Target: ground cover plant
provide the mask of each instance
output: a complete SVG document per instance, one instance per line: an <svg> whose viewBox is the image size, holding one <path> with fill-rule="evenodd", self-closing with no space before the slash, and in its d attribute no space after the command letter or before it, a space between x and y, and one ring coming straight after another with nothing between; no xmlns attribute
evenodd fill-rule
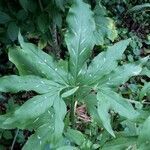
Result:
<svg viewBox="0 0 150 150"><path fill-rule="evenodd" d="M108 13L103 5L113 5L116 1L111 2L87 1L78 0L72 1L53 1L49 3L46 1L39 1L32 6L36 7L30 8L30 2L20 0L20 6L24 9L19 13L29 13L29 25L33 23L38 25L37 29L32 30L27 33L28 29L23 27L24 19L21 23L18 17L15 21L7 14L3 11L8 9L2 6L0 14L0 20L2 31L7 29L7 35L1 34L1 43L2 55L8 53L8 60L7 65L13 69L12 72L6 71L7 73L1 73L0 82L1 102L2 100L0 120L1 136L0 148L5 149L9 147L13 149L33 150L37 149L41 150L50 149L64 150L85 149L100 149L104 150L111 149L117 150L128 149L148 150L150 147L149 123L150 125L149 93L150 85L148 81L149 76L149 57L148 55L149 37L146 33L147 39L143 40L143 32L135 35L133 31L129 31L125 28L116 29L114 21L110 18ZM142 6L140 5L130 8L126 15L131 15L130 12L142 9L149 8L149 3L146 3ZM41 13L40 17L35 14L39 5ZM139 50L143 48L146 44L142 54ZM12 17L19 16L17 12ZM32 18L33 16L37 18L37 22ZM117 10L121 11L122 6L119 4L120 8ZM12 143L8 146L5 141ZM57 9L53 12L52 6ZM111 12L116 13L116 9Z"/></svg>

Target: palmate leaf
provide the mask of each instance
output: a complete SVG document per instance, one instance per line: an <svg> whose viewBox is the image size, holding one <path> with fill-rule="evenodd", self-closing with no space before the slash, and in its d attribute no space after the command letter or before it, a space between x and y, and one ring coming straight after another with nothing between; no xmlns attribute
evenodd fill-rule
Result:
<svg viewBox="0 0 150 150"><path fill-rule="evenodd" d="M120 115L129 119L134 119L138 116L138 112L136 112L128 100L120 96L116 93L114 92L110 89L106 87L102 87L104 88L99 89L97 96L98 103L98 107L97 109L98 113L103 125L108 132L113 136L115 137L115 136L110 123L110 119L109 110L113 110L114 111Z"/></svg>
<svg viewBox="0 0 150 150"><path fill-rule="evenodd" d="M87 78L84 80L89 84L93 84L98 82L103 76L108 74L116 68L118 64L117 60L121 59L123 53L127 47L130 41L130 39L126 39L128 40L123 40L117 43L112 46L108 47L107 51L101 53L94 58L89 66L85 77L83 78Z"/></svg>
<svg viewBox="0 0 150 150"><path fill-rule="evenodd" d="M65 71L60 68L59 69L56 63L55 63L51 56L45 53L36 46L30 43L25 43L20 33L19 34L19 41L22 48L17 47L11 48L9 50L9 57L10 61L14 63L19 71L19 74L22 75L32 75L30 74L37 75L43 77L47 79L54 79L52 80L61 83L66 84L67 80L67 72L63 72Z"/></svg>
<svg viewBox="0 0 150 150"><path fill-rule="evenodd" d="M85 4L82 0L76 0L70 9L67 17L67 21L69 28L67 32L66 31L65 39L70 55L70 63L69 65L71 73L74 76L75 80L76 80L86 61L89 57L92 49L94 45L94 34L93 34L95 30L95 24L92 11L90 10L89 5Z"/></svg>
<svg viewBox="0 0 150 150"><path fill-rule="evenodd" d="M106 36L113 41L115 37L112 32L107 30L104 26L110 25L110 20L104 16L95 17L88 5L81 0L75 0L68 13L67 21L69 28L66 33L65 40L70 54L69 69L63 69L63 67L59 67L58 63L52 59L53 58L31 43L26 43L19 33L19 42L22 47L14 47L9 49L9 58L16 66L21 76L13 76L0 78L0 91L5 92L11 92L15 93L21 91L34 91L40 95L31 98L21 106L17 108L12 112L0 116L0 120L1 122L0 127L6 129L12 129L16 128L33 130L35 132L29 139L23 148L24 150L35 149L43 150L44 149L75 149L69 146L73 143L63 144L59 147L60 142L63 137L64 124L63 120L67 112L66 105L64 99L72 95L74 95L75 100L80 101L80 103L85 102L92 117L101 125L102 124L111 135L115 136L111 127L109 111L112 110L125 118L132 119L136 118L138 114L134 109L127 99L125 99L110 89L111 87L118 86L128 80L133 75L137 75L141 70L141 66L134 64L129 64L119 67L117 62L122 56L131 39L121 41L112 46L105 52L103 52L94 58L87 68L86 62L89 57L92 50L93 46L99 42L101 35ZM80 135L76 132L70 132L76 145L80 145L84 138L80 133ZM62 6L64 0L58 0ZM95 24L95 21L103 27L102 28ZM76 139L77 133L80 139ZM70 76L74 78L72 82ZM82 85L81 81L84 81L84 85ZM84 74L84 76L80 76Z"/></svg>
<svg viewBox="0 0 150 150"><path fill-rule="evenodd" d="M9 92L16 93L20 91L34 91L41 95L35 96L27 101L13 112L0 116L0 122L1 120L0 128L9 129L19 128L20 129L29 129L38 130L39 122L39 117L41 116L51 108L53 109L54 116L54 120L52 125L53 127L53 137L50 133L51 138L47 137L51 143L56 144L59 140L61 138L64 127L63 120L66 114L66 105L61 96L65 88L65 93L69 89L67 84L68 80L68 72L64 71L62 67L58 67L57 65L48 54L45 53L34 45L29 43L25 43L21 35L19 33L19 41L22 47L23 48L15 47L9 49L9 56L10 60L14 63L22 76L13 75L0 78L0 92ZM46 121L39 124L42 125L41 126L48 123ZM74 95L75 90L70 93ZM42 149L42 145L41 143L39 149ZM44 132L43 128L43 133L49 132L47 130ZM31 142L32 144L32 139L36 140L35 138L31 138ZM42 132L40 129L39 132ZM66 97L68 96L70 95L66 95Z"/></svg>

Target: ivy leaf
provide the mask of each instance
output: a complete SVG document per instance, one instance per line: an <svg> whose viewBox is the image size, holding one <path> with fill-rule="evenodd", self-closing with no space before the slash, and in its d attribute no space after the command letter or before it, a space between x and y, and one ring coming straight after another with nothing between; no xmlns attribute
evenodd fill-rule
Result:
<svg viewBox="0 0 150 150"><path fill-rule="evenodd" d="M104 75L108 74L116 68L118 64L117 60L121 59L123 53L127 47L130 41L130 39L126 39L128 40L123 40L117 43L112 46L108 47L107 51L105 52L100 53L99 55L94 58L88 68L86 75L87 75L86 78L88 79L84 80L89 83L87 84L93 84L94 82L97 83L97 81L101 79Z"/></svg>
<svg viewBox="0 0 150 150"><path fill-rule="evenodd" d="M93 34L95 29L95 24L92 11L90 10L89 5L85 3L81 0L76 0L70 9L67 17L67 21L69 28L67 32L66 31L65 39L70 55L70 70L75 79L76 80L86 61L89 57L94 44Z"/></svg>
<svg viewBox="0 0 150 150"><path fill-rule="evenodd" d="M120 115L129 119L133 119L137 117L138 115L138 114L134 109L130 103L129 104L128 100L120 96L116 93L111 90L111 89L102 87L98 92L97 97L98 103L98 107L97 109L98 113L103 125L110 134L115 137L115 136L110 123L110 117L109 113L108 113L110 109L116 112Z"/></svg>
<svg viewBox="0 0 150 150"><path fill-rule="evenodd" d="M116 69L109 74L105 76L101 79L100 78L99 85L101 86L105 86L105 85L113 87L115 86L116 87L120 85L125 83L130 77L138 75L142 71L142 67L140 65L132 64L125 64L125 65L117 67Z"/></svg>
<svg viewBox="0 0 150 150"><path fill-rule="evenodd" d="M58 86L56 87L61 87L60 85L52 81L32 75L23 76L11 75L12 76L7 76L0 78L0 91L3 92L9 92L16 93L20 91L34 91L40 94L48 93L48 92L52 91L52 88Z"/></svg>
<svg viewBox="0 0 150 150"><path fill-rule="evenodd" d="M139 149L140 150L148 150L150 146L150 133L149 135L150 131L150 125L149 127L150 123L150 115L146 120L142 126L142 128L139 134L138 141L137 141Z"/></svg>

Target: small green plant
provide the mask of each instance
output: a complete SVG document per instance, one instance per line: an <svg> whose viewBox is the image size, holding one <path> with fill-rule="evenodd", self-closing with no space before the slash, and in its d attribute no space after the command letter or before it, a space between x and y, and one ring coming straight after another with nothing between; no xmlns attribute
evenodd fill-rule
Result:
<svg viewBox="0 0 150 150"><path fill-rule="evenodd" d="M35 132L29 138L22 150L32 150L55 149L61 150L68 149L78 149L77 145L81 149L92 149L92 144L81 132L76 130L75 103L85 104L92 119L96 121L99 126L103 126L114 138L115 134L111 126L111 115L109 114L117 113L125 119L132 120L136 119L139 115L139 111L136 111L128 99L124 98L116 92L118 87L126 82L130 77L139 75L142 70L142 63L133 63L122 65L118 65L118 61L122 58L123 53L129 44L130 39L120 41L113 45L108 47L107 51L102 52L95 57L92 61L88 61L93 49L94 45L100 43L98 37L101 32L96 25L93 15L93 13L89 8L89 6L80 0L77 0L70 9L67 17L68 29L65 35L65 40L70 56L69 61L54 61L53 58L31 43L26 43L20 33L19 34L18 38L20 45L9 48L9 59L17 68L20 76L16 75L5 76L0 78L0 92L7 92L16 93L20 91L35 91L37 95L25 102L22 106L18 107L12 112L0 116L0 122L1 120L0 128L5 129L27 129ZM71 123L67 124L68 114L71 121ZM147 127L149 120L143 125ZM143 61L147 61L148 58L144 58Z"/></svg>

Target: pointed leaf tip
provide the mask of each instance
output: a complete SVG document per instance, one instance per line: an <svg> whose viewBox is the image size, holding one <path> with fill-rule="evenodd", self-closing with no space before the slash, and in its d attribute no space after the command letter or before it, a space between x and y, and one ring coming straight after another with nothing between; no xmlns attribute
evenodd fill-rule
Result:
<svg viewBox="0 0 150 150"><path fill-rule="evenodd" d="M21 34L20 30L19 28L18 36L18 40L21 46L23 45L21 44L25 41L24 40Z"/></svg>
<svg viewBox="0 0 150 150"><path fill-rule="evenodd" d="M65 98L74 94L79 88L80 87L76 87L74 88L70 90L69 90L61 95L63 99L64 98Z"/></svg>

